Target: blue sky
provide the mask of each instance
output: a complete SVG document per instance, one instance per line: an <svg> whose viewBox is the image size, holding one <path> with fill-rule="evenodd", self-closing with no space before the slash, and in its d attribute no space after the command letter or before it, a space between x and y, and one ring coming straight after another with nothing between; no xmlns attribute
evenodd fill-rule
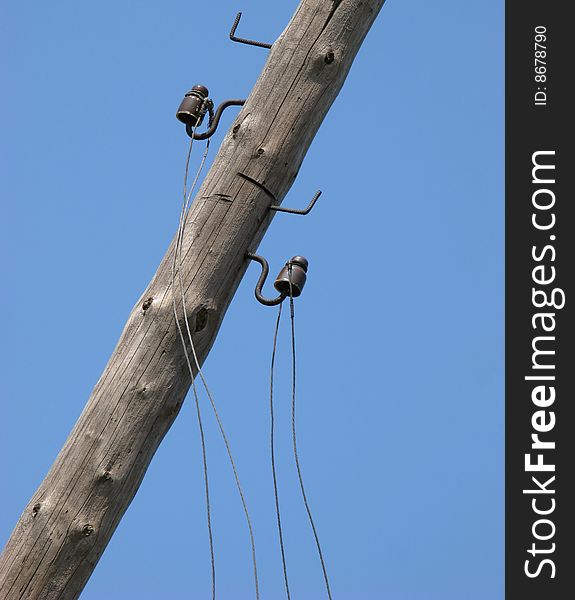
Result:
<svg viewBox="0 0 575 600"><path fill-rule="evenodd" d="M258 251L270 260L272 275L293 254L304 254L310 261L308 284L296 307L299 371L299 442L304 473L337 600L499 600L503 592L503 2L388 0L360 51L344 87L316 137L285 205L304 206L318 187L324 194L309 217L277 215ZM296 0L274 3L259 0L201 5L188 2L5 2L0 7L1 102L2 310L0 454L2 458L0 541L3 545L20 513L52 463L84 405L117 340L129 311L147 284L176 230L187 139L174 114L184 92L197 82L207 85L215 101L247 95L264 63L267 51L230 43L226 36L237 9L244 12L239 35L273 42L297 6ZM210 584L199 443L193 407L189 397L81 597L88 600L209 598ZM268 445L267 383L275 310L259 305L252 295L259 268L253 265L240 286L204 368L231 440L254 519L263 599L283 598L281 564L277 544ZM289 333L285 319L280 340L277 381L279 475L291 587L297 600L323 598L321 573L299 493L289 443ZM213 420L206 417L220 598L253 599L247 536L231 472ZM213 145L212 157L234 115L226 113Z"/></svg>

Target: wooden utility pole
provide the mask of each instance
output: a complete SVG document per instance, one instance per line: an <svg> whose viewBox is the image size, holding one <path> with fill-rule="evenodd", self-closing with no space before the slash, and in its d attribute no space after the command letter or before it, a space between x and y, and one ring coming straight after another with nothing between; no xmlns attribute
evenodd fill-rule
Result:
<svg viewBox="0 0 575 600"><path fill-rule="evenodd" d="M191 383L172 310L172 267L174 239L151 282L132 311L118 343L87 404L50 471L26 507L0 557L0 597L4 600L29 599L77 599L139 486L152 457L178 413ZM273 216L270 191L280 203L296 177L302 161L322 121L341 88L360 45L385 0L302 0L287 28L273 45L265 66L250 95L227 135L194 201L188 217L182 251L182 273L195 348L202 363L214 341L227 308L248 265L245 253L255 251Z"/></svg>

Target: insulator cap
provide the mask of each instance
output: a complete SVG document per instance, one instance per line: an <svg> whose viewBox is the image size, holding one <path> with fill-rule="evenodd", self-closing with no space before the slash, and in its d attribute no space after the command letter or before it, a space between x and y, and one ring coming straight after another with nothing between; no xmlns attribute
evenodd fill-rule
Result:
<svg viewBox="0 0 575 600"><path fill-rule="evenodd" d="M277 291L288 296L290 295L290 278L291 280L291 294L294 298L300 296L306 281L306 275L309 264L308 260L302 256L294 256L282 269L274 282L274 286ZM288 270L291 265L291 278Z"/></svg>
<svg viewBox="0 0 575 600"><path fill-rule="evenodd" d="M201 85L195 85L191 90L187 92L176 113L176 118L184 124L192 126L200 125L206 111L201 109L204 107L204 100L208 98L209 92L205 86Z"/></svg>
<svg viewBox="0 0 575 600"><path fill-rule="evenodd" d="M299 266L307 273L307 271L309 264L308 260L305 257L301 256L293 256L287 264L291 263Z"/></svg>
<svg viewBox="0 0 575 600"><path fill-rule="evenodd" d="M197 92L205 98L209 97L209 93L208 88L200 84L194 86L193 87L188 94L193 92Z"/></svg>

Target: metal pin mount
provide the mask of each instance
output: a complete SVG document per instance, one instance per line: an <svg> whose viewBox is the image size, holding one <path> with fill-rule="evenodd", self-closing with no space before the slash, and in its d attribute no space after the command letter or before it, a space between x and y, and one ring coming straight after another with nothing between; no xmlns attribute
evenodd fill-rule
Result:
<svg viewBox="0 0 575 600"><path fill-rule="evenodd" d="M274 306L280 304L285 298L290 296L295 298L301 295L307 276L308 262L306 258L302 256L295 256L290 259L281 270L274 283L275 288L279 293L278 297L271 299L265 298L262 293L262 289L269 272L269 266L267 260L261 256L249 252L246 257L251 260L258 262L263 268L255 288L255 295L257 300L262 304L268 306Z"/></svg>
<svg viewBox="0 0 575 600"><path fill-rule="evenodd" d="M269 210L273 210L277 212L282 212L299 215L307 215L313 208L318 199L322 194L321 190L318 190L313 197L308 205L305 209L299 209L283 207L277 204L273 204L269 207ZM276 203L277 203L277 198L267 187L252 177L242 172L238 172L237 174L244 179L262 190Z"/></svg>
<svg viewBox="0 0 575 600"><path fill-rule="evenodd" d="M186 131L189 136L195 140L205 140L211 137L217 129L222 114L225 109L231 106L244 106L245 99L231 99L223 101L214 112L212 100L208 98L209 93L207 87L200 85L196 85L186 94L176 113L176 118L186 125ZM209 127L204 133L198 133L195 131L202 122L207 112L209 112Z"/></svg>
<svg viewBox="0 0 575 600"><path fill-rule="evenodd" d="M241 12L238 12L235 19L230 32L229 36L232 41L244 44L268 49L272 49L272 44L270 44L253 40L242 38L235 36L235 33L241 18L242 14Z"/></svg>
<svg viewBox="0 0 575 600"><path fill-rule="evenodd" d="M308 205L305 209L298 209L283 207L279 205L272 205L268 208L277 212L283 212L291 214L302 215L307 215L311 211L318 199L322 193L319 189L315 194L312 199Z"/></svg>

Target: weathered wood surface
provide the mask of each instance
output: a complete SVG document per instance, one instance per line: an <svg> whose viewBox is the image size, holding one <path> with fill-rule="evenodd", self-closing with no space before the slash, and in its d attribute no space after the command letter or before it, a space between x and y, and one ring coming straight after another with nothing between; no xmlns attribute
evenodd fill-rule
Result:
<svg viewBox="0 0 575 600"><path fill-rule="evenodd" d="M172 312L171 273L174 239L152 281L132 311L118 343L85 408L47 476L23 512L0 558L0 598L7 600L26 599L77 599L139 486L157 448L178 413L191 382ZM202 363L214 341L227 308L248 265L245 254L256 249L274 214L268 207L273 202L268 193L239 175L239 171L258 181L281 202L296 177L306 151L344 81L360 45L385 0L302 0L287 28L273 45L265 66L246 103L224 139L213 164L195 198L188 220L183 245L183 274L187 304L199 358Z"/></svg>

